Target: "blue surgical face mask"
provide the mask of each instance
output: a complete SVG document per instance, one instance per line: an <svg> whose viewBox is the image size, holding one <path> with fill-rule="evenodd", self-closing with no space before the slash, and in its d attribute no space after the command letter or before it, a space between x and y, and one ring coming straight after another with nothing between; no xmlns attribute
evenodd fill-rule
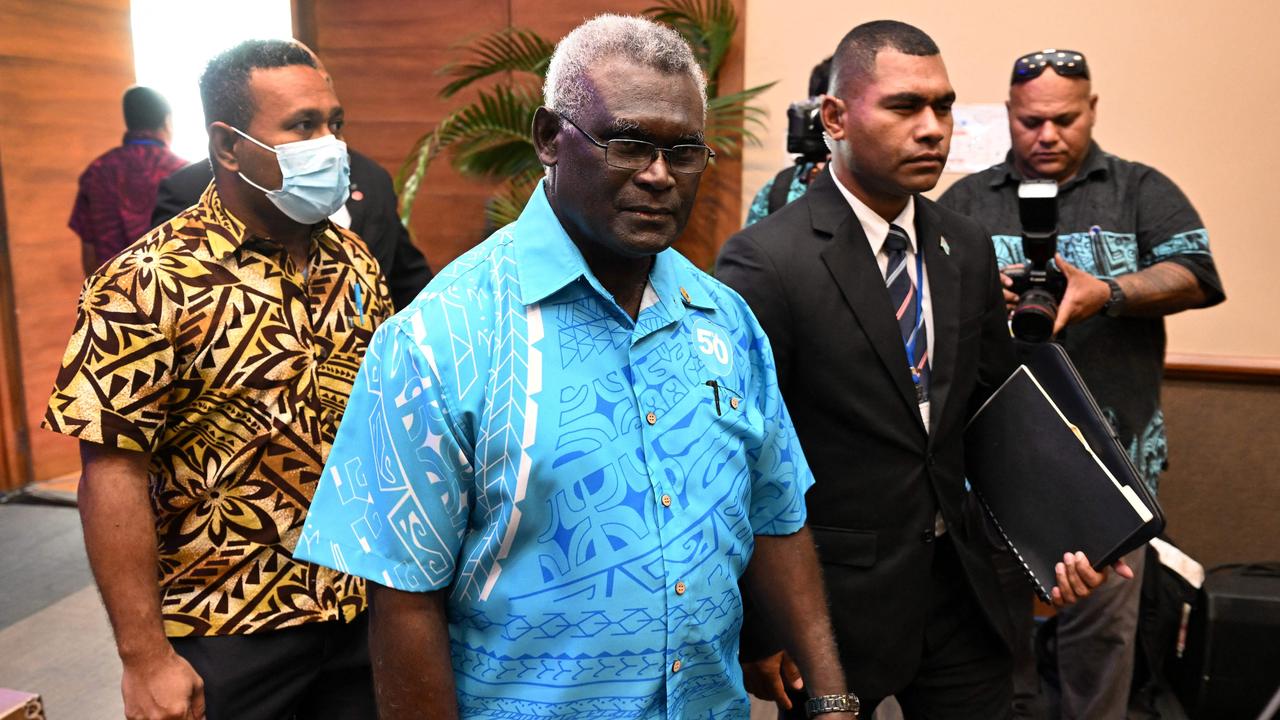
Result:
<svg viewBox="0 0 1280 720"><path fill-rule="evenodd" d="M276 154L283 178L282 188L273 191L256 184L241 172L240 177L247 183L263 192L273 204L287 216L302 224L318 223L336 212L347 200L349 193L349 158L346 144L332 134L313 139L282 144L272 148L236 128L232 127L237 133L254 143Z"/></svg>

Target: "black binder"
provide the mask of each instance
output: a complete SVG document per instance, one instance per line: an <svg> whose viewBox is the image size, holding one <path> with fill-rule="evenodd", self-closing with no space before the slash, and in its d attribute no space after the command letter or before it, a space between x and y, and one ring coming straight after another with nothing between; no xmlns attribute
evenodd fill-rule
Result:
<svg viewBox="0 0 1280 720"><path fill-rule="evenodd" d="M1023 347L1024 362L974 415L966 429L966 473L976 495L1007 544L1023 566L1042 600L1050 601L1049 591L1056 583L1054 568L1066 552L1083 551L1098 571L1157 535L1164 528L1164 515L1064 350L1052 342Z"/></svg>

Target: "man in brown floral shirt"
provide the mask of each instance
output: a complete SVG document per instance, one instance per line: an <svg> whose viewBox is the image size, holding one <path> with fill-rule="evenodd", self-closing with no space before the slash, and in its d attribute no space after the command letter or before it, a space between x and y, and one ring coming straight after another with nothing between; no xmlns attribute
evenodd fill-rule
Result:
<svg viewBox="0 0 1280 720"><path fill-rule="evenodd" d="M89 278L81 296L78 319L45 418L46 427L80 439L83 467L80 507L89 559L113 627L125 674L121 685L129 718L362 718L375 716L367 653L364 589L360 580L290 557L372 331L392 308L376 262L356 237L325 219L348 195L347 153L340 137L344 114L328 78L309 49L289 41L249 41L214 58L200 80L215 179L197 205L144 236Z"/></svg>

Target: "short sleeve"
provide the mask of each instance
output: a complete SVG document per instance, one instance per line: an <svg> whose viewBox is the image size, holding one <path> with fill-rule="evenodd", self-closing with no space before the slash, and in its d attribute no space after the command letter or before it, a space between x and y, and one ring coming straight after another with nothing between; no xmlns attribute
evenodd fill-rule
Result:
<svg viewBox="0 0 1280 720"><path fill-rule="evenodd" d="M383 324L375 333L357 378L311 505L294 557L368 579L398 590L421 592L442 589L452 583L464 535L474 472L463 446L429 350L421 347L394 321Z"/></svg>
<svg viewBox="0 0 1280 720"><path fill-rule="evenodd" d="M1171 261L1183 266L1195 275L1206 293L1208 306L1224 300L1222 286L1209 247L1209 235L1200 217L1188 199L1173 181L1155 169L1147 168L1139 183L1138 204L1138 234L1139 264L1142 269L1161 262Z"/></svg>
<svg viewBox="0 0 1280 720"><path fill-rule="evenodd" d="M167 419L167 404L173 380L174 351L172 343L160 327L157 319L138 306L149 290L145 285L126 281L125 276L99 275L90 278L82 290L75 328L64 355L42 425L48 429L82 440L124 450L151 453Z"/></svg>
<svg viewBox="0 0 1280 720"><path fill-rule="evenodd" d="M78 235L83 243L91 243L95 241L92 232L93 224L91 206L90 176L92 167L83 173L79 179L77 194L72 213L67 226Z"/></svg>
<svg viewBox="0 0 1280 720"><path fill-rule="evenodd" d="M753 361L753 378L747 399L763 417L763 430L759 445L748 449L752 487L750 519L754 535L789 535L803 528L807 515L803 497L815 480L802 450L791 419L779 389L772 352L768 340L753 318L746 318L745 323L750 325L755 336L751 350Z"/></svg>

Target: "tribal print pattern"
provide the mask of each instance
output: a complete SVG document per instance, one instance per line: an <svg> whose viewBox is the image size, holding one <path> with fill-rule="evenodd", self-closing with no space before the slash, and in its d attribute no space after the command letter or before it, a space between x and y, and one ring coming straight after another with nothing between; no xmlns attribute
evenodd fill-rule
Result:
<svg viewBox="0 0 1280 720"><path fill-rule="evenodd" d="M87 281L81 296L78 317L44 420L44 427L82 440L150 454L149 478L160 560L159 576L166 633L171 636L244 634L324 620L353 619L364 607L363 581L291 558L324 462L373 331L393 310L376 262L358 238L328 222L315 229L306 274L299 271L281 245L255 237L222 204L212 184L197 205L141 238Z"/></svg>

